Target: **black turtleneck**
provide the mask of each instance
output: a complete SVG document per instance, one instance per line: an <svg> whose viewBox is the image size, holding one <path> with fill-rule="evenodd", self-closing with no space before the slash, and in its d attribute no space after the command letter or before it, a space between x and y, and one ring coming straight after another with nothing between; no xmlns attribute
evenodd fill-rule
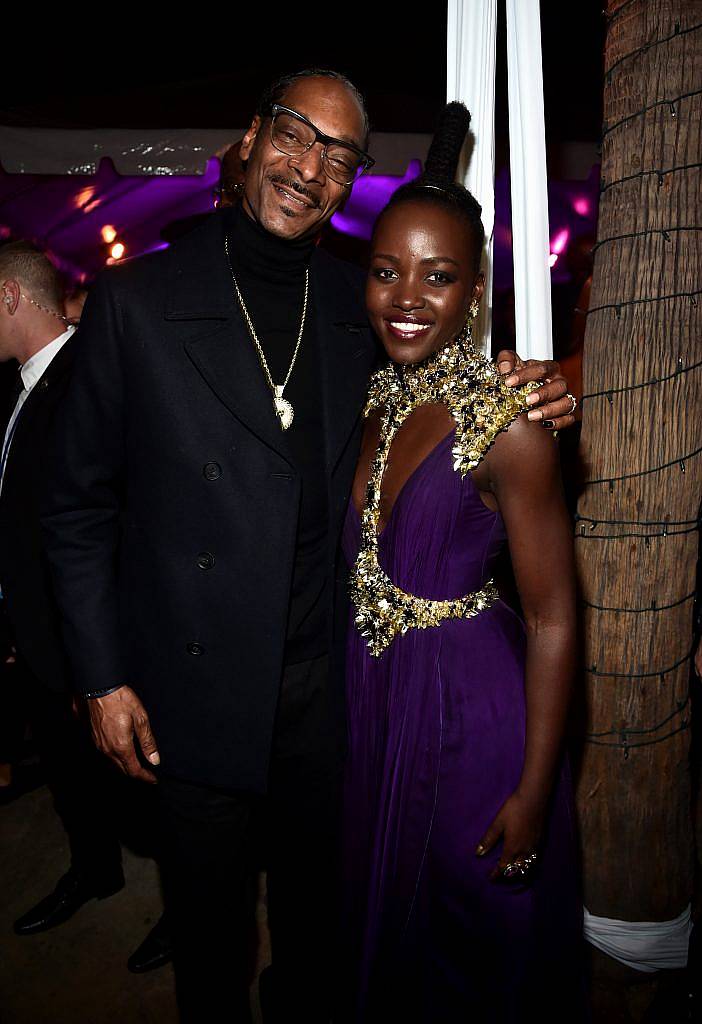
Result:
<svg viewBox="0 0 702 1024"><path fill-rule="evenodd" d="M322 392L318 342L310 294L305 327L299 353L284 395L294 407L294 421L285 434L292 458L301 479L301 498L286 647L286 663L291 664L318 657L327 650L327 598L328 512L322 408ZM295 348L302 315L305 276L315 245L314 241L289 241L272 235L246 214L241 205L223 211L233 269L275 384L285 380ZM271 394L270 415L275 416Z"/></svg>

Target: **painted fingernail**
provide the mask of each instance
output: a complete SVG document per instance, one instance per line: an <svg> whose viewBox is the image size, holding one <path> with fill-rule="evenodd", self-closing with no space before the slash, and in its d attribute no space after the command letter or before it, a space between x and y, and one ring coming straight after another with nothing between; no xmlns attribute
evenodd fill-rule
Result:
<svg viewBox="0 0 702 1024"><path fill-rule="evenodd" d="M543 418L543 414L541 410L532 410L527 413L528 420L533 421L541 421Z"/></svg>
<svg viewBox="0 0 702 1024"><path fill-rule="evenodd" d="M541 425L546 429L553 429L555 425L555 421L548 419L550 420L542 420L542 424Z"/></svg>
<svg viewBox="0 0 702 1024"><path fill-rule="evenodd" d="M532 392L527 396L526 401L526 405L532 405L539 401L538 395Z"/></svg>
<svg viewBox="0 0 702 1024"><path fill-rule="evenodd" d="M512 386L517 384L519 380L518 376L516 374L512 374L506 378L505 383L508 386Z"/></svg>
<svg viewBox="0 0 702 1024"><path fill-rule="evenodd" d="M478 856L482 856L486 852L483 844L479 844L476 849L476 851L475 851Z"/></svg>

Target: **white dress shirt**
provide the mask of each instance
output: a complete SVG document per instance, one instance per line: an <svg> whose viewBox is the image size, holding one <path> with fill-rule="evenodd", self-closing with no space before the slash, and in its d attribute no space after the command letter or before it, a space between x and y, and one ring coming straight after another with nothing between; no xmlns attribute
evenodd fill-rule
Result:
<svg viewBox="0 0 702 1024"><path fill-rule="evenodd" d="M0 494L2 491L5 469L16 424L23 405L34 387L43 375L52 361L74 332L76 327L72 324L65 331L42 348L26 361L20 368L20 374L24 388L18 398L8 424L4 437L0 467Z"/></svg>

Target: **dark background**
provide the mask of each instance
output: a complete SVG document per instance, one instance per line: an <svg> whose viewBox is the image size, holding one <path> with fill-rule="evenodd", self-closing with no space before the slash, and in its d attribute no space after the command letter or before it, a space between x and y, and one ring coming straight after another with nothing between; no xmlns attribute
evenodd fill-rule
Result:
<svg viewBox="0 0 702 1024"><path fill-rule="evenodd" d="M79 16L22 16L15 6L10 22L3 26L0 66L0 124L69 127L239 128L248 125L259 92L280 72L313 65L345 71L365 93L374 130L433 132L438 111L445 100L446 66L446 3L433 1L415 13L407 5L397 5L391 14L377 14L380 4L326 5L258 3L258 17L243 6L199 14L196 8L170 17L147 31L144 11L102 5ZM593 0L577 0L573 3L542 2L543 63L547 137L550 142L599 139L601 117L601 77L604 22L601 5ZM506 81L503 10L498 35L497 124L498 166L506 152Z"/></svg>

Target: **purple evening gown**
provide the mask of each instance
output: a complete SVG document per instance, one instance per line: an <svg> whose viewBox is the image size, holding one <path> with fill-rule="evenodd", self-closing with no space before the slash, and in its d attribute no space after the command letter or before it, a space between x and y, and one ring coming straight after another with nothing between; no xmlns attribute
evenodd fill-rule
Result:
<svg viewBox="0 0 702 1024"><path fill-rule="evenodd" d="M524 623L505 603L499 601L473 619L455 620L397 637L378 659L371 656L351 617L346 661L349 744L344 810L345 962L350 972L350 1019L366 1022L414 1021L429 1024L455 1024L459 1022L574 1021L585 1019L581 948L582 912L579 892L571 783L565 763L555 786L540 853L539 869L529 889L491 883L487 876L499 858L501 845L481 859L473 853L486 828L518 783L523 762L525 731L524 665L526 644ZM410 594L437 599L455 598L480 588L491 575L493 562L507 540L502 518L484 505L469 472L464 479L452 469L452 432L434 448L403 486L379 542L379 562L392 580ZM344 555L353 567L360 541L359 515L351 502L344 527Z"/></svg>

